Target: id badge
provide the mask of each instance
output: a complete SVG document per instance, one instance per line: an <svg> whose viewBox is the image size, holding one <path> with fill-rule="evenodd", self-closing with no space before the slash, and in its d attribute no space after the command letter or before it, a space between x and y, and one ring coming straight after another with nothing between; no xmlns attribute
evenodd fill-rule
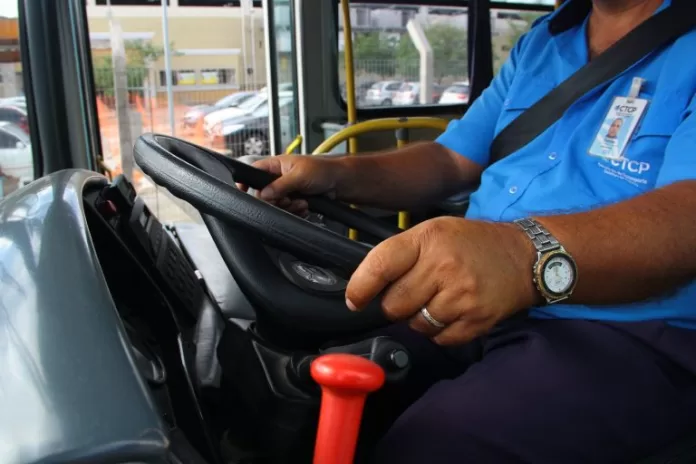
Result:
<svg viewBox="0 0 696 464"><path fill-rule="evenodd" d="M648 105L648 100L636 98L632 99L625 97L616 97L613 101L611 107L607 113L599 130L595 136L592 144L589 150L590 155L601 157L611 160L618 160L622 158L624 151Z"/></svg>
<svg viewBox="0 0 696 464"><path fill-rule="evenodd" d="M615 97L588 151L590 155L601 157L610 160L618 160L623 158L623 154L629 142L648 106L648 100L636 98L643 80L635 77L630 95L626 97Z"/></svg>

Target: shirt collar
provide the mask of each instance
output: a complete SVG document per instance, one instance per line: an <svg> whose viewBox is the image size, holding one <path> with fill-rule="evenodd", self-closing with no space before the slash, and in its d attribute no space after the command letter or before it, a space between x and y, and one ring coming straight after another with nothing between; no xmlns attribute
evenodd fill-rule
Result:
<svg viewBox="0 0 696 464"><path fill-rule="evenodd" d="M591 10L592 6L592 0L566 0L563 4L549 19L548 26L550 34L555 36L571 29L583 23ZM673 0L664 0L655 13L660 12L671 4Z"/></svg>

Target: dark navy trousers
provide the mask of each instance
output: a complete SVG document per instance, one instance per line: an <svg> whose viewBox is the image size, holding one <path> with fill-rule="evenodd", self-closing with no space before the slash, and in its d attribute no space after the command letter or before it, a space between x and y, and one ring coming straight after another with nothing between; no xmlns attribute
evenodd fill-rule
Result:
<svg viewBox="0 0 696 464"><path fill-rule="evenodd" d="M501 325L486 336L461 347L441 347L403 325L390 326L386 332L406 345L412 356L412 369L405 384L388 386L368 399L361 439L370 445L367 461L381 464L524 463L547 464L632 463L661 450L682 437L696 431L696 331L673 327L660 322L612 323L577 320L545 320L518 317Z"/></svg>

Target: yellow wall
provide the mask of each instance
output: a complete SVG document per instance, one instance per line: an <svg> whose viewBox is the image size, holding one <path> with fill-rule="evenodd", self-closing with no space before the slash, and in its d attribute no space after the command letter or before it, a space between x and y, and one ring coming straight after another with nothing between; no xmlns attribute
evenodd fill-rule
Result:
<svg viewBox="0 0 696 464"><path fill-rule="evenodd" d="M169 17L169 38L173 46L172 69L192 69L197 71L208 68L236 69L236 82L241 85L246 75L243 68L243 57L241 51L243 47L242 34L242 19L238 17ZM252 46L256 57L255 75L248 77L249 83L265 81L265 63L264 36L261 22L257 20L254 44L251 43L251 34L249 33L246 41L247 53L247 66L252 68ZM163 45L161 17L124 17L119 19L123 32L153 33L152 44L159 46ZM213 53L206 55L177 55L176 50L200 50L203 49L237 49L238 55L217 55ZM109 33L109 24L106 18L92 17L88 19L90 33ZM164 59L160 58L154 67L158 70L164 69ZM103 49L94 53L104 53ZM251 32L251 25L246 26Z"/></svg>

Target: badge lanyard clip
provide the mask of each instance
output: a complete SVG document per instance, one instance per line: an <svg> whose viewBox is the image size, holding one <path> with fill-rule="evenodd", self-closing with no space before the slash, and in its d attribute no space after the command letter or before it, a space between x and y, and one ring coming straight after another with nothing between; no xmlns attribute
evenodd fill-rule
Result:
<svg viewBox="0 0 696 464"><path fill-rule="evenodd" d="M639 96L641 89L645 81L645 79L638 77L634 77L631 85L629 93L627 97L628 99L628 103L633 103L635 99Z"/></svg>

